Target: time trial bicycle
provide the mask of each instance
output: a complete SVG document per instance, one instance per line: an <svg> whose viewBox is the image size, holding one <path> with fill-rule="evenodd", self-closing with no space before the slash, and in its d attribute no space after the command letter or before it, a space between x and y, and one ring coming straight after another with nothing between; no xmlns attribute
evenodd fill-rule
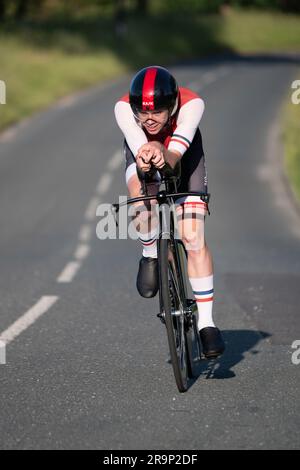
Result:
<svg viewBox="0 0 300 470"><path fill-rule="evenodd" d="M179 392L186 392L190 381L197 376L197 366L201 356L201 343L197 326L197 308L196 301L188 296L187 255L183 242L176 235L176 223L175 200L180 197L191 196L198 196L208 205L211 194L198 192L178 192L178 186L179 176L170 171L160 171L161 179L159 190L156 195L149 195L147 187L149 180L148 173L138 172L142 185L143 196L128 199L122 203L111 205L116 215L121 206L135 203L156 200L159 206L158 257L159 292L159 311L157 315L166 328L171 361L176 382Z"/></svg>

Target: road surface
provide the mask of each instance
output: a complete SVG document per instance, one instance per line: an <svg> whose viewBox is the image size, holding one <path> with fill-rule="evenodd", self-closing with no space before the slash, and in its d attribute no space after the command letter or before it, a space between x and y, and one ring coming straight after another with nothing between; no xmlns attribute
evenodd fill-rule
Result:
<svg viewBox="0 0 300 470"><path fill-rule="evenodd" d="M278 119L281 107L299 70L299 60L275 57L226 58L182 65L172 69L182 86L190 86L204 97L206 108L201 125L209 179L209 190L212 194L211 215L206 224L207 239L214 256L215 272L215 320L223 332L227 347L225 355L214 364L203 362L200 376L186 394L178 394L169 362L165 331L157 318L158 300L140 298L134 285L141 248L135 240L99 240L95 234L99 218L95 215L97 204L117 202L119 194L125 195L124 164L120 150L123 138L114 121L113 108L115 101L129 88L129 76L68 99L2 135L0 142L0 208L1 220L0 243L0 339L6 343L6 351L2 343L2 364L0 368L1 405L0 410L0 448L5 449L262 449L299 447L300 407L299 397L300 366L292 363L292 343L300 338L300 219L287 196L280 169L281 147L278 140Z"/></svg>

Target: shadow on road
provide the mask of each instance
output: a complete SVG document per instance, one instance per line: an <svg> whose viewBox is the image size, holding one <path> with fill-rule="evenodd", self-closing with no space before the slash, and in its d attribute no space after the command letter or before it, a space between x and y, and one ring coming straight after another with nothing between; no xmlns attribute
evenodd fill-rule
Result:
<svg viewBox="0 0 300 470"><path fill-rule="evenodd" d="M217 360L211 361L202 360L199 364L197 376L191 383L191 387L199 378L203 377L206 379L227 379L234 378L236 375L233 369L235 365L236 365L245 359L245 353L256 354L260 354L259 348L256 348L260 342L271 336L270 334L262 331L244 330L223 330L222 333L226 346L226 352Z"/></svg>

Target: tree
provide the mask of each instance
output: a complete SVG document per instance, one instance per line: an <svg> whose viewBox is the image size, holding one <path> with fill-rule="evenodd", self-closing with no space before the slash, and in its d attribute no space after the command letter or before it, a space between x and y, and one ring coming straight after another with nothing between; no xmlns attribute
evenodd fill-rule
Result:
<svg viewBox="0 0 300 470"><path fill-rule="evenodd" d="M18 0L14 16L16 20L19 20L24 19L27 14L28 10L29 2L28 0Z"/></svg>
<svg viewBox="0 0 300 470"><path fill-rule="evenodd" d="M137 0L137 8L138 12L139 12L143 14L147 13L149 5L149 1L147 0Z"/></svg>
<svg viewBox="0 0 300 470"><path fill-rule="evenodd" d="M294 12L300 12L300 5L299 0L280 0L280 3L283 10Z"/></svg>
<svg viewBox="0 0 300 470"><path fill-rule="evenodd" d="M5 19L6 7L6 0L0 0L0 22L4 20Z"/></svg>

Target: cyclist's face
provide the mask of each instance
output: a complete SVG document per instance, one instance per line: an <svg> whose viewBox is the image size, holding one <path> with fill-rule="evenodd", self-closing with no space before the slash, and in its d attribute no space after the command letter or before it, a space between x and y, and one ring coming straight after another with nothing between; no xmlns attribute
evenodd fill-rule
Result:
<svg viewBox="0 0 300 470"><path fill-rule="evenodd" d="M169 114L168 110L161 110L157 111L139 111L137 114L138 119L139 119L142 125L147 131L148 133L152 134L156 134L160 132L163 127L164 127L168 120Z"/></svg>

